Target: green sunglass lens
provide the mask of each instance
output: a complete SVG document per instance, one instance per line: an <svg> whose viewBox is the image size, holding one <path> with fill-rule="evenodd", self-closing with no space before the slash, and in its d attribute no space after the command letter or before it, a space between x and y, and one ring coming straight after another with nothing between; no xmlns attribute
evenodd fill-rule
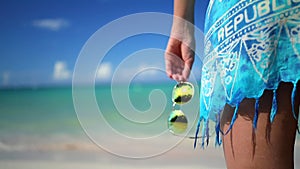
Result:
<svg viewBox="0 0 300 169"><path fill-rule="evenodd" d="M169 116L168 123L168 125L169 131L175 134L180 134L185 132L186 131L188 122L186 117L182 111L180 110L174 110L174 112L173 110Z"/></svg>
<svg viewBox="0 0 300 169"><path fill-rule="evenodd" d="M173 103L174 102L178 104L182 104L186 103L192 99L194 92L194 88L192 84L187 82L181 82L183 83L179 83L174 87L173 91L172 96Z"/></svg>

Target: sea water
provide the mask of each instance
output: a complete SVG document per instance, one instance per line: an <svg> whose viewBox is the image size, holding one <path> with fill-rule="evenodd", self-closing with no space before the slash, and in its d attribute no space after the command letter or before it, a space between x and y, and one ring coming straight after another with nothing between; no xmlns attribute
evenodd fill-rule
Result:
<svg viewBox="0 0 300 169"><path fill-rule="evenodd" d="M0 150L6 150L13 147L24 146L28 146L23 144L33 143L42 144L47 141L73 138L81 138L86 136L78 118L74 106L72 94L72 87L45 87L41 88L36 88L4 89L0 90ZM124 105L131 106L137 111L131 113L140 113L147 112L151 107L151 103L149 100L149 96L153 90L160 90L166 99L166 105L161 105L160 111L155 119L147 123L143 123L133 122L125 116L119 113L118 104L115 103L112 94L112 87L109 85L97 85L94 90L100 112L107 123L115 130L126 135L132 136L137 135L153 135L158 134L167 130L167 121L168 115L171 110L171 100L167 100L169 96L171 97L172 84L153 84L149 85L141 84L135 84L128 87L120 85L113 89L115 90L126 91L131 105ZM90 117L91 123L97 123L97 121ZM97 128L98 132L104 132L101 128Z"/></svg>

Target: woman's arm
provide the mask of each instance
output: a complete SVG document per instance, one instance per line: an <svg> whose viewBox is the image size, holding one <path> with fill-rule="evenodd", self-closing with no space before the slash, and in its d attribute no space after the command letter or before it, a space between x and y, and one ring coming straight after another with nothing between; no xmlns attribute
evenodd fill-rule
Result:
<svg viewBox="0 0 300 169"><path fill-rule="evenodd" d="M194 0L174 0L174 14L172 27L171 34L166 50L165 54L166 72L169 77L177 81L185 81L188 79L194 60L195 39L194 36Z"/></svg>
<svg viewBox="0 0 300 169"><path fill-rule="evenodd" d="M194 5L195 1L193 0L174 0L174 15L181 18L185 19L190 22L193 23L194 23Z"/></svg>

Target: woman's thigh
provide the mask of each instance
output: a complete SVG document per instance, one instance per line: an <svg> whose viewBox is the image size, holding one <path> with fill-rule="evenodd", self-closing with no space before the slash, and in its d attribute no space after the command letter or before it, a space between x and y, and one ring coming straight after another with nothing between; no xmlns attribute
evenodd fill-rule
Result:
<svg viewBox="0 0 300 169"><path fill-rule="evenodd" d="M297 127L297 121L293 116L291 102L291 95L293 87L292 83L281 83L277 91L278 110L274 120L271 124L270 119L270 113L272 105L273 93L272 91L265 91L259 102L259 114L257 124L257 128L253 130L253 120L255 109L255 99L245 99L240 105L237 118L231 131L227 135L223 136L223 145L226 162L229 169L240 168L246 169L249 168L261 169L259 168L285 169L289 169L293 168L293 159L295 138ZM229 128L229 126L233 113L234 109L227 105L224 109L221 121L221 127L224 132ZM299 112L300 93L299 82L295 102L295 112Z"/></svg>

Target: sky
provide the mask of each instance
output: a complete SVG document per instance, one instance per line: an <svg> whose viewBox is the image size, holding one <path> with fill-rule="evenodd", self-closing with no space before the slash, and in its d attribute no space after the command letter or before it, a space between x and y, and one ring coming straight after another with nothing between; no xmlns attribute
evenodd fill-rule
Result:
<svg viewBox="0 0 300 169"><path fill-rule="evenodd" d="M73 72L76 62L80 52L90 37L99 29L117 19L128 15L143 12L159 12L173 14L173 4L172 0L26 0L22 1L18 0L0 0L0 87L46 86L71 84ZM146 34L140 36L136 36L125 39L114 47L111 50L104 58L99 67L95 78L102 82L109 82L120 64L123 63L125 58L141 50L152 48L165 49L168 38L163 36ZM196 5L196 26L203 30L203 18L207 2L200 1ZM169 80L162 72L153 71L147 73L139 78L141 81L154 80L160 81ZM131 62L132 65L127 65L128 70L123 70L122 72L139 70L147 66L154 59L150 57L146 57L142 62ZM197 62L194 71L198 72L201 68ZM159 63L161 67L165 63ZM138 69L132 69L134 65Z"/></svg>

